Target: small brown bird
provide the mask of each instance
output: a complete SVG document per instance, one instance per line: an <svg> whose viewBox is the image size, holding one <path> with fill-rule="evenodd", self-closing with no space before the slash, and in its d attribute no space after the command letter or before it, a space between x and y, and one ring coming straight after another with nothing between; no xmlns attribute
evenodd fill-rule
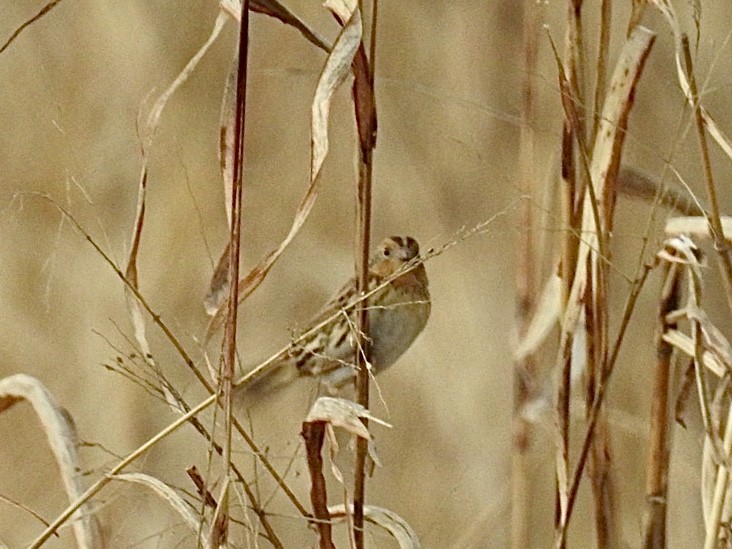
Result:
<svg viewBox="0 0 732 549"><path fill-rule="evenodd" d="M427 275L423 264L419 262L419 246L415 238L395 236L384 239L370 259L368 289L372 290L389 281L367 299L371 360L373 373L381 372L393 364L410 346L426 325L431 309ZM321 310L311 321L303 332L306 336L293 342L282 359L271 365L240 388L246 393L260 392L283 386L302 376L317 377L329 392L333 393L355 378L356 324L354 304L357 300L356 281L352 278ZM330 318L326 324L311 334L312 329ZM408 264L416 264L411 270Z"/></svg>

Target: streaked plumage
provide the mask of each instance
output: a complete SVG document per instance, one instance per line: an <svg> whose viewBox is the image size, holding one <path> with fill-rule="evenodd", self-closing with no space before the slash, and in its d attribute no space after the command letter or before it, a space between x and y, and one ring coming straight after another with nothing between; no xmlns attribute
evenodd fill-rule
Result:
<svg viewBox="0 0 732 549"><path fill-rule="evenodd" d="M343 311L356 300L356 281L352 278L323 308L301 333L307 334L311 329L336 314L335 318L314 333L292 343L285 357L247 387L247 391L261 391L286 384L300 376L315 376L332 392L344 386L355 377L355 307L347 308L349 321ZM368 298L369 335L371 339L371 361L374 373L380 372L392 365L409 347L426 325L431 309L428 281L424 265L420 263L395 278ZM369 265L369 290L376 288L419 256L419 245L412 237L389 237L382 241L373 255Z"/></svg>

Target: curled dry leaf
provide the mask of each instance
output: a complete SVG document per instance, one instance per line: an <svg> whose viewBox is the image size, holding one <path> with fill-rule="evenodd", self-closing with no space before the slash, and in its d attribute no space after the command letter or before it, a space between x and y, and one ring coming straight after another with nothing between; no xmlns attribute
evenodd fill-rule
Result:
<svg viewBox="0 0 732 549"><path fill-rule="evenodd" d="M383 421L376 417L367 409L359 404L346 399L331 397L320 397L315 402L311 408L306 418L306 422L315 422L320 421L325 422L333 426L342 428L362 438L370 440L371 436L368 430L360 420L367 419L386 427L392 427L389 423Z"/></svg>
<svg viewBox="0 0 732 549"><path fill-rule="evenodd" d="M140 473L123 473L115 476L114 479L120 481L142 485L150 489L168 504L172 509L178 513L188 527L195 533L199 532L201 521L205 522L205 518L201 517L186 500L181 497L175 489L158 479L152 476ZM210 547L205 536L200 536L197 541L205 548Z"/></svg>
<svg viewBox="0 0 732 549"><path fill-rule="evenodd" d="M364 519L386 530L398 543L401 549L420 549L421 545L418 537L416 533L412 528L403 518L392 511L381 507L369 505L365 505L363 511ZM334 522L339 522L344 520L353 512L352 508L347 509L343 503L329 507L329 511Z"/></svg>
<svg viewBox="0 0 732 549"><path fill-rule="evenodd" d="M691 323L691 338L676 330L669 330L662 336L664 340L694 359L695 365L694 369L706 433L703 458L701 491L706 537L704 547L716 547L721 524L728 522L732 509L727 494L729 474L726 464L732 451L732 406L727 409L726 425L722 428L724 412L720 410L720 394L726 387L722 384L711 407L708 401L708 391L704 375L706 368L710 369L726 383L730 370L730 361L732 357L729 342L709 320L704 311L700 309L702 278L696 247L688 236L682 234L666 240L664 250L658 254L658 259L684 264L687 268L689 283L689 297L687 305L684 309L671 313L676 317L685 316Z"/></svg>
<svg viewBox="0 0 732 549"><path fill-rule="evenodd" d="M669 262L682 264L689 267L693 270L696 277L701 278L701 263L699 259L699 252L698 248L692 239L686 234L682 233L665 240L663 248L657 253L657 258Z"/></svg>
<svg viewBox="0 0 732 549"><path fill-rule="evenodd" d="M334 427L339 427L371 442L373 437L360 419L366 419L389 428L391 425L372 415L368 409L355 402L346 399L331 397L319 397L311 408L304 423L322 422L326 424L326 436L329 443L329 451L332 473L339 482L343 485L343 475L333 461L338 451L338 445L334 431ZM374 464L380 463L375 453L373 445L369 444L368 450L371 459Z"/></svg>
<svg viewBox="0 0 732 549"><path fill-rule="evenodd" d="M214 27L208 39L190 60L176 78L156 100L151 109L142 128L142 164L138 190L137 203L129 256L125 270L125 276L132 287L138 290L137 259L145 218L149 152L164 109L171 97L193 72L207 51L219 36L227 17L224 13L220 12L215 22ZM135 338L145 357L152 357L146 334L146 326L144 316L137 298L129 288L125 286L125 294L131 321L134 331ZM176 397L165 383L160 383L160 388L170 408L177 413L183 413L183 407ZM152 358L145 358L151 362Z"/></svg>
<svg viewBox="0 0 732 549"><path fill-rule="evenodd" d="M328 151L328 122L331 103L335 92L350 73L352 62L361 40L362 30L360 12L355 8L347 19L326 62L317 84L311 110L311 162L309 184L305 194L298 207L290 231L278 247L266 255L244 278L239 285L239 300L243 301L261 284L275 263L300 230L310 213L317 197L319 189L317 184L323 163ZM225 309L225 301L218 308L210 325L206 339L209 339L213 332L221 323Z"/></svg>
<svg viewBox="0 0 732 549"><path fill-rule="evenodd" d="M684 57L682 43L683 34L676 15L674 8L668 0L647 0L658 9L665 19L671 30L674 38L675 46L675 57L677 68L677 76L681 87L688 103L694 108L694 100L684 66L683 61ZM727 156L732 159L732 142L724 133L712 117L703 106L698 105L706 128L710 134Z"/></svg>
<svg viewBox="0 0 732 549"><path fill-rule="evenodd" d="M310 178L312 183L319 173L328 150L329 145L328 136L328 124L330 108L333 96L336 91L350 73L353 60L362 38L362 25L360 13L353 1L347 3L334 0L324 4L340 17L345 23L331 52L327 59L316 88L311 110L311 165Z"/></svg>
<svg viewBox="0 0 732 549"><path fill-rule="evenodd" d="M643 26L637 26L632 31L622 48L611 79L594 142L589 169L591 192L586 193L581 209L582 221L581 228L583 237L580 241L573 281L562 319L560 342L556 360L557 370L561 370L572 350L572 342L584 303L587 289L597 277L599 262L608 259L599 257L604 250L604 239L612 227L612 214L615 197L613 184L618 173L627 126L628 119L633 103L634 92L655 39L655 34ZM558 445L557 466L557 479L560 508L559 528L561 532L566 532L569 489L568 482L569 458L563 445ZM573 105L562 93L567 119L578 117ZM561 85L566 79L561 64L558 59Z"/></svg>
<svg viewBox="0 0 732 549"><path fill-rule="evenodd" d="M146 201L147 179L147 160L154 136L159 125L162 113L170 98L190 76L208 50L218 37L227 19L225 14L219 13L209 38L190 60L176 78L161 95L157 98L150 111L141 130L143 162L138 190L138 197L132 242L126 270L126 275L133 285L137 288L137 276L136 261L144 220Z"/></svg>
<svg viewBox="0 0 732 549"><path fill-rule="evenodd" d="M58 465L61 476L70 502L76 501L85 491L86 487L82 473L83 468L77 452L77 435L73 420L69 413L57 403L50 391L37 379L23 374L17 374L0 380L0 412L4 411L24 400L31 404L43 428ZM86 503L74 514L73 527L78 546L86 548L103 547L101 536L92 505Z"/></svg>
<svg viewBox="0 0 732 549"><path fill-rule="evenodd" d="M230 285L229 259L230 247L230 241L226 246L216 266L212 277L210 283L209 289L204 301L204 305L207 313L212 316L215 315L226 299Z"/></svg>
<svg viewBox="0 0 732 549"><path fill-rule="evenodd" d="M695 371L693 359L688 362L683 374L677 392L676 402L674 412L674 419L682 428L686 429L687 425L685 419L686 415L687 405L690 400L691 392L695 382ZM706 362L703 357L704 367L709 367Z"/></svg>
<svg viewBox="0 0 732 549"><path fill-rule="evenodd" d="M610 90L603 108L590 166L591 183L595 189L595 197L603 197L608 179L614 177L619 167L622 147L626 132L627 121L632 103L633 93L655 38L654 33L640 26L635 28L624 46L610 84ZM586 193L582 209L582 233L584 237L580 243L575 276L562 323L563 331L560 354L567 345L577 323L583 304L582 300L588 283L587 261L590 256L594 265L599 259L597 255L599 236L595 221L590 193Z"/></svg>
<svg viewBox="0 0 732 549"><path fill-rule="evenodd" d="M353 94L355 115L360 147L363 156L370 155L375 146L377 123L374 91L369 62L363 43L359 38L358 49L354 55L352 65L354 77ZM344 22L357 12L357 2L353 0L326 0L323 5L334 14L339 22Z"/></svg>
<svg viewBox="0 0 732 549"><path fill-rule="evenodd" d="M139 302L128 287L125 286L125 292L131 323L133 327L135 340L136 340L141 351L141 358L154 370L158 370L146 336L146 328L145 317ZM174 413L179 414L185 413L185 407L171 390L168 384L164 379L159 378L158 387L163 395L167 404Z"/></svg>
<svg viewBox="0 0 732 549"><path fill-rule="evenodd" d="M236 124L236 105L238 70L238 52L232 59L224 87L220 116L219 157L220 166L224 188L224 205L227 217L227 224L230 229L232 220L231 199L234 181L235 138ZM217 266L217 271L223 265L228 268L228 250L222 255L227 258L225 263L221 259Z"/></svg>

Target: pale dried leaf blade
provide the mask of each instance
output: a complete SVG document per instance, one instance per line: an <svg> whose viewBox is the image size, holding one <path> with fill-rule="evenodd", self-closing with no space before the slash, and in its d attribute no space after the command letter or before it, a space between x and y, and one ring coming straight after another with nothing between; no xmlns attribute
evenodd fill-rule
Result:
<svg viewBox="0 0 732 549"><path fill-rule="evenodd" d="M701 264L697 252L698 248L693 240L686 234L681 234L677 235L665 240L663 249L656 254L658 258L674 263L682 263L688 268L693 276L694 280L702 280Z"/></svg>
<svg viewBox="0 0 732 549"><path fill-rule="evenodd" d="M732 498L728 498L729 479L728 468L722 464L718 465L721 459L728 463L732 446L732 407L729 407L724 430L724 444L723 448L717 445L709 436L705 436L704 454L702 468L702 483L700 487L702 494L702 501L704 513L704 521L707 535L704 547L721 547L726 545L720 538L722 526L728 524L732 513ZM713 428L722 431L721 426L717 425Z"/></svg>
<svg viewBox="0 0 732 549"><path fill-rule="evenodd" d="M316 200L318 190L316 184L311 184L308 189L296 212L294 221L289 233L276 249L272 251L239 282L239 301L243 302L262 282L277 260L297 234L307 218ZM223 301L216 312L208 328L205 341L208 341L215 331L221 324L225 314L227 300Z"/></svg>
<svg viewBox="0 0 732 549"><path fill-rule="evenodd" d="M590 164L590 176L595 196L599 201L604 197L608 181L616 176L620 163L621 153L634 91L655 37L652 31L637 25L623 46L609 85L609 91L605 99ZM604 223L610 220L596 220L595 205L599 210L602 204L593 204L592 195L587 192L582 207L582 238L580 242L574 279L562 320L562 330L557 357L557 368L563 367L566 358L571 351L572 339L584 305L585 292L589 283L587 266L591 265L592 273L596 272L599 259L599 238L597 222ZM556 455L557 487L560 505L560 518L558 527L564 529L566 525L569 482L569 459L561 444L557 444Z"/></svg>
<svg viewBox="0 0 732 549"><path fill-rule="evenodd" d="M560 518L558 527L564 528L566 526L567 518L568 495L569 489L568 459L561 445L557 445L556 453L557 457L556 461L555 470L557 477L557 485L560 507Z"/></svg>
<svg viewBox="0 0 732 549"><path fill-rule="evenodd" d="M525 335L514 351L514 359L519 362L531 354L535 353L554 328L561 313L561 298L562 278L556 274L552 274L544 286L536 310Z"/></svg>
<svg viewBox="0 0 732 549"><path fill-rule="evenodd" d="M328 449L329 465L334 478L342 485L344 485L344 478L342 473L336 463L336 457L339 451L339 447L333 426L332 424L326 423L325 433Z"/></svg>
<svg viewBox="0 0 732 549"><path fill-rule="evenodd" d="M145 357L149 357L151 354L151 349L146 337L146 328L144 316L142 313L139 303L135 296L128 290L126 293L128 308L129 306L130 319L133 329L135 339L141 351Z"/></svg>
<svg viewBox="0 0 732 549"><path fill-rule="evenodd" d="M348 20L357 8L358 4L358 0L324 0L323 6L338 16L343 21Z"/></svg>
<svg viewBox="0 0 732 549"><path fill-rule="evenodd" d="M368 441L367 448L367 452L369 459L373 462L373 466L378 467L384 467L377 453L376 448L375 440L373 438Z"/></svg>
<svg viewBox="0 0 732 549"><path fill-rule="evenodd" d="M597 189L596 196L600 198L608 177L615 177L619 169L622 147L626 132L628 116L633 103L633 93L651 48L655 40L655 34L645 27L636 26L623 46L608 89L592 155L591 170L592 182Z"/></svg>
<svg viewBox="0 0 732 549"><path fill-rule="evenodd" d="M141 473L124 473L115 475L114 479L125 482L145 486L151 490L171 507L183 520L186 525L196 534L199 530L201 520L205 521L191 505L179 495L177 491L162 481L152 476ZM199 537L199 542L205 547L209 547L205 537Z"/></svg>
<svg viewBox="0 0 732 549"><path fill-rule="evenodd" d="M690 106L694 107L694 101L682 60L684 57L682 43L682 32L675 12L672 5L666 0L649 0L662 14L670 28L674 37L675 49L675 57L677 69L677 76L683 92ZM732 160L732 142L728 137L721 129L713 118L706 110L703 106L699 105L699 107L706 129L722 150Z"/></svg>
<svg viewBox="0 0 732 549"><path fill-rule="evenodd" d="M420 549L421 545L418 537L416 533L413 529L403 518L392 511L381 507L370 505L365 505L363 509L364 518L369 522L378 526L385 530L398 542L400 549ZM329 512L333 518L333 522L341 522L352 513L352 509L348 508L343 504L329 506Z"/></svg>
<svg viewBox="0 0 732 549"><path fill-rule="evenodd" d="M683 256L688 264L698 264L697 253L698 248L693 240L687 234L683 234L666 240L664 244Z"/></svg>
<svg viewBox="0 0 732 549"><path fill-rule="evenodd" d="M305 423L321 422L325 423L325 441L327 442L329 462L332 474L340 484L344 485L344 477L336 462L336 457L339 450L339 445L335 433L335 427L340 427L356 435L368 440L368 455L375 466L381 466L371 435L359 418L366 418L387 427L391 427L391 425L375 417L364 407L349 400L330 397L320 397L313 405L306 419Z"/></svg>
<svg viewBox="0 0 732 549"><path fill-rule="evenodd" d="M239 301L244 301L262 282L272 267L302 227L312 209L318 194L317 184L321 168L328 150L327 126L330 103L337 87L344 81L350 70L350 66L361 39L361 21L359 11L355 10L340 34L326 62L317 85L312 107L311 134L311 165L309 186L297 210L289 233L276 249L272 251L241 280L239 286ZM225 308L223 304L218 308L205 337L207 341L222 322Z"/></svg>
<svg viewBox="0 0 732 549"><path fill-rule="evenodd" d="M224 87L220 117L220 132L219 155L222 178L224 185L224 203L229 229L231 226L231 205L230 198L232 194L234 173L236 110L236 99L238 72L238 54L233 60Z"/></svg>
<svg viewBox="0 0 732 549"><path fill-rule="evenodd" d="M694 342L689 336L678 330L670 330L663 334L662 339L666 342L686 355L690 358L694 358L695 355ZM710 352L706 351L702 353L702 361L705 367L717 376L721 378L726 372L725 366Z"/></svg>
<svg viewBox="0 0 732 549"><path fill-rule="evenodd" d="M230 256L230 241L226 246L216 266L210 282L209 289L204 301L204 305L207 313L212 316L220 309L225 302L227 298L230 285L229 256Z"/></svg>
<svg viewBox="0 0 732 549"><path fill-rule="evenodd" d="M81 472L85 470L77 453L77 435L73 420L67 411L59 405L48 389L37 379L24 374L17 374L0 380L0 412L16 403L25 400L31 404L45 432L48 441L55 458L70 502L74 502L83 495L86 489L85 480ZM87 502L73 514L74 519L72 524L78 545L85 548L103 547L102 538L93 507Z"/></svg>
<svg viewBox="0 0 732 549"><path fill-rule="evenodd" d="M136 289L138 288L138 274L136 262L140 244L144 222L146 206L147 178L147 158L145 150L143 148L143 157L140 180L138 187L138 192L136 208L136 212L131 242L130 251L125 272L125 276L130 284Z"/></svg>
<svg viewBox="0 0 732 549"><path fill-rule="evenodd" d="M702 457L701 480L700 487L704 524L708 523L712 511L717 471L717 461L714 456L713 445L708 437L704 437L704 441Z"/></svg>
<svg viewBox="0 0 732 549"><path fill-rule="evenodd" d="M219 36L222 29L228 18L225 13L220 12L215 20L213 29L208 39L194 55L175 79L163 93L156 100L148 115L144 129L143 138L143 148L147 151L152 143L152 139L157 128L163 111L169 100L182 84L186 82L203 57Z"/></svg>
<svg viewBox="0 0 732 549"><path fill-rule="evenodd" d="M134 333L134 337L139 347L145 361L154 367L155 363L152 354L151 349L146 336L146 325L144 316L139 302L136 297L129 288L125 287L125 292L130 318ZM166 402L173 411L178 414L185 413L184 408L169 388L163 379L158 379L158 386L163 394Z"/></svg>
<svg viewBox="0 0 732 549"><path fill-rule="evenodd" d="M620 166L620 154L625 133L632 95L655 37L651 31L639 26L633 32L624 45L609 85L610 90L605 101L590 166L591 183L595 189L595 196L599 198L603 196L607 178ZM582 309L582 301L588 281L587 263L588 257L593 257L593 262L597 262L598 237L590 194L586 192L582 215L582 237L580 243L574 280L562 322L563 332L560 354L566 347L568 338L572 335Z"/></svg>
<svg viewBox="0 0 732 549"><path fill-rule="evenodd" d="M586 318L584 310L580 315L575 331L572 343L572 352L570 372L570 377L572 388L578 382L582 380L587 371L587 360L588 338Z"/></svg>
<svg viewBox="0 0 732 549"><path fill-rule="evenodd" d="M334 93L350 73L353 60L362 38L362 25L359 11L355 8L348 17L342 17L346 22L339 35L321 73L316 89L311 109L311 166L310 177L311 183L316 180L318 176L329 147L328 136L328 123L330 107Z"/></svg>
<svg viewBox="0 0 732 549"><path fill-rule="evenodd" d="M704 217L700 216L684 216L682 217L674 217L667 220L665 228L666 235L671 236L675 236L687 234L708 239L712 239L708 220ZM721 216L721 222L725 240L732 243L732 217L728 216Z"/></svg>
<svg viewBox="0 0 732 549"><path fill-rule="evenodd" d="M665 250L660 250L656 255L657 258L670 263L674 263L682 265L686 265L689 263L684 259L676 255L672 254Z"/></svg>
<svg viewBox="0 0 732 549"><path fill-rule="evenodd" d="M391 427L391 425L373 416L368 409L352 401L346 399L330 397L320 397L315 402L311 408L306 418L306 422L313 422L322 421L334 426L342 428L362 438L369 440L371 439L371 435L360 420L362 418L368 419L383 426Z"/></svg>
<svg viewBox="0 0 732 549"><path fill-rule="evenodd" d="M132 243L125 273L131 284L137 289L137 269L136 262L144 221L146 193L147 187L147 159L162 113L170 98L188 78L210 47L217 39L228 17L221 11L215 20L214 27L208 39L169 86L156 100L148 114L142 133L142 148L143 162L138 190L138 197L132 239Z"/></svg>

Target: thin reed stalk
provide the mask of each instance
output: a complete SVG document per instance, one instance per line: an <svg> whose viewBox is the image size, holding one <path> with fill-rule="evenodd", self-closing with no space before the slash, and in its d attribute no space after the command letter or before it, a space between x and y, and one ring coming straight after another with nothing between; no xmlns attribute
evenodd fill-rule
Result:
<svg viewBox="0 0 732 549"><path fill-rule="evenodd" d="M709 212L706 217L711 229L711 233L717 257L728 307L732 313L732 259L729 252L729 245L725 238L720 215L720 210L707 141L705 125L699 102L699 93L690 50L688 37L684 34L681 40L686 70L689 82L689 89L693 103L695 124L697 132L709 207Z"/></svg>
<svg viewBox="0 0 732 549"><path fill-rule="evenodd" d="M357 205L356 271L357 289L359 295L365 295L368 291L371 226L373 155L376 139L376 119L374 86L377 16L378 0L372 0L372 9L370 31L370 57L366 57L362 41L354 63L355 78L353 87L354 103L359 139L359 159ZM368 448L369 441L359 436L356 446L353 510L353 538L356 549L364 549L364 513ZM366 304L360 301L356 308L358 348L363 351L356 353L357 378L356 383L358 403L365 408L369 409L370 359L370 345L368 329L368 314ZM363 1L359 0L359 9L363 10ZM368 427L367 418L362 418L363 423Z"/></svg>
<svg viewBox="0 0 732 549"><path fill-rule="evenodd" d="M668 478L670 449L669 444L669 429L670 393L673 351L673 347L662 338L668 330L675 330L678 324L673 320L669 320L668 315L679 308L681 293L681 270L675 264L666 264L664 268L665 275L658 312L658 334L656 340L657 359L655 368L651 401L650 444L647 461L646 480L646 498L644 514L642 540L644 549L662 549L666 547L666 516L668 505Z"/></svg>
<svg viewBox="0 0 732 549"><path fill-rule="evenodd" d="M242 0L239 30L235 117L234 144L233 182L231 200L231 220L229 246L229 296L239 296L239 271L241 242L242 206L245 133L248 49L249 41L249 0ZM239 300L232 297L228 301L228 306L225 327L223 360L220 393L221 405L224 412L224 433L223 455L225 478L224 487L226 487L231 468L233 411L232 407L234 374L236 365L237 349L237 325ZM228 520L218 520L212 526L211 539L225 542L228 538ZM229 500L229 491L224 488L215 515L223 517L228 516Z"/></svg>
<svg viewBox="0 0 732 549"><path fill-rule="evenodd" d="M530 422L523 417L522 411L531 397L531 387L536 384L536 362L533 355L513 362L513 439L512 472L511 542L513 549L520 549L529 546L530 504L530 488L528 460L532 436ZM523 3L523 30L524 78L522 84L522 109L519 150L519 162L521 173L521 191L524 196L534 196L535 186L535 142L536 86L535 79L538 50L537 4L529 0ZM520 205L516 271L516 314L517 332L522 339L526 333L536 306L536 247L534 241L534 209L531 200L524 200Z"/></svg>

